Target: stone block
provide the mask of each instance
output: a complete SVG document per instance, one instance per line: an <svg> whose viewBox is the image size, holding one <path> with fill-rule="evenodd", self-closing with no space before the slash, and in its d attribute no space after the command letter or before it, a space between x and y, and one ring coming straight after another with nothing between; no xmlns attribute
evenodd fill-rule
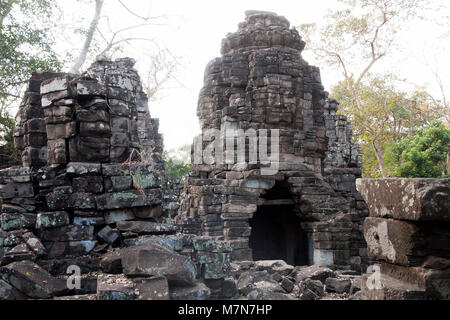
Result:
<svg viewBox="0 0 450 320"><path fill-rule="evenodd" d="M2 230L6 231L24 229L33 229L36 223L36 218L37 218L36 214L20 213L21 214L16 213L12 214L13 213L3 213L0 217L0 223Z"/></svg>
<svg viewBox="0 0 450 320"><path fill-rule="evenodd" d="M66 171L68 173L73 174L77 176L88 175L101 175L102 172L100 163L89 163L83 162L81 163L71 162L67 164Z"/></svg>
<svg viewBox="0 0 450 320"><path fill-rule="evenodd" d="M177 226L170 224L159 223L144 221L121 221L117 223L117 227L122 233L127 232L134 233L140 235L148 235L169 234L177 232Z"/></svg>
<svg viewBox="0 0 450 320"><path fill-rule="evenodd" d="M164 277L152 277L148 278L139 278L133 279L133 281L137 290L137 300L169 300L169 287L167 279Z"/></svg>
<svg viewBox="0 0 450 320"><path fill-rule="evenodd" d="M49 229L45 229L41 230L41 239L46 242L64 242L77 241L94 240L94 227L92 226L84 227L86 226L75 226L67 226Z"/></svg>
<svg viewBox="0 0 450 320"><path fill-rule="evenodd" d="M159 205L161 202L161 191L158 189L154 189L150 190L145 190L145 197L138 190L132 190L123 192L115 193L110 193L97 196L96 197L97 208L101 210L106 210L126 208L139 207L155 205Z"/></svg>
<svg viewBox="0 0 450 320"><path fill-rule="evenodd" d="M81 240L83 241L53 242L42 242L47 250L48 254L48 258L52 259L55 258L60 258L66 256L83 256L90 253L94 249L97 244L97 241L89 240Z"/></svg>
<svg viewBox="0 0 450 320"><path fill-rule="evenodd" d="M105 242L111 245L112 245L120 238L120 234L117 230L113 230L111 227L107 226L106 226L98 232L97 236Z"/></svg>
<svg viewBox="0 0 450 320"><path fill-rule="evenodd" d="M72 185L74 192L89 193L93 193L98 194L103 192L103 178L100 176L87 176L85 177L74 178L72 184Z"/></svg>
<svg viewBox="0 0 450 320"><path fill-rule="evenodd" d="M30 298L43 299L47 299L55 296L62 295L67 291L66 281L52 277L49 273L37 265L30 261L22 261L18 262L15 262L1 269L0 273L3 274L3 278L15 288Z"/></svg>
<svg viewBox="0 0 450 320"><path fill-rule="evenodd" d="M438 226L428 225L419 225L404 221L398 221L390 219L375 218L369 217L364 221L364 235L367 242L369 258L370 257L396 264L408 266L418 266L422 264L428 256L434 256L446 258L450 258L450 230L443 229Z"/></svg>
<svg viewBox="0 0 450 320"><path fill-rule="evenodd" d="M99 274L97 281L97 300L117 300L121 301L126 300L136 300L135 287L134 282L122 275L109 275Z"/></svg>
<svg viewBox="0 0 450 320"><path fill-rule="evenodd" d="M390 218L399 220L422 221L450 221L450 179L358 179L356 183L359 191L368 205L371 217Z"/></svg>
<svg viewBox="0 0 450 320"><path fill-rule="evenodd" d="M37 229L44 228L52 228L65 226L69 225L70 221L70 218L68 213L64 211L56 211L58 212L53 212L41 213L37 215L36 227Z"/></svg>
<svg viewBox="0 0 450 320"><path fill-rule="evenodd" d="M169 283L177 284L190 285L194 284L197 275L197 271L195 266L190 259L174 252L170 246L160 241L153 241L138 246L127 248L122 250L122 263L124 270L124 274L131 277L164 276L168 279Z"/></svg>

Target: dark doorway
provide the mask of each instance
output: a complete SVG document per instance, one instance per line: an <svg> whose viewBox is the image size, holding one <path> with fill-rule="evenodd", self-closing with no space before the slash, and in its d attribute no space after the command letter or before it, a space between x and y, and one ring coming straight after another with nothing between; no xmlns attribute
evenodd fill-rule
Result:
<svg viewBox="0 0 450 320"><path fill-rule="evenodd" d="M275 185L260 201L257 212L250 221L252 231L249 244L253 251L253 260L283 260L292 265L299 266L308 264L308 247L307 234L301 228L301 221L295 212L295 207L290 194L288 184L284 182L280 182Z"/></svg>

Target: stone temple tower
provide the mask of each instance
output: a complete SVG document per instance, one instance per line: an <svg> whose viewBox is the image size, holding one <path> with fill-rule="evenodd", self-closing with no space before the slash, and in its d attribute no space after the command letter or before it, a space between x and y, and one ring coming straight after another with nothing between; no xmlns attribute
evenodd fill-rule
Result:
<svg viewBox="0 0 450 320"><path fill-rule="evenodd" d="M282 259L293 265L318 264L359 270L367 264L366 247L361 231L363 218L369 213L355 186L355 179L361 176L361 155L359 147L351 143L352 129L345 117L336 114L338 103L330 99L321 82L320 70L304 61L301 54L306 44L287 19L270 12L248 11L244 22L240 24L237 32L228 34L222 43L222 56L211 61L206 68L203 88L200 93L197 113L199 117L203 135L197 138L193 150L193 170L186 183L178 219L185 233L197 233L208 237L229 241L233 249L232 256L234 260L265 260ZM261 145L261 131L268 130L271 151L279 149L279 156L274 160L277 170L275 174L262 174L268 163L250 161L251 138L247 137L242 141L247 153L245 160L226 161L209 164L198 160L198 153L218 145L224 146L231 132L257 132ZM222 133L221 138L205 138L212 129ZM276 146L271 139L274 133L277 129L279 141ZM236 141L235 151L243 146ZM255 148L258 154L261 160L261 149Z"/></svg>

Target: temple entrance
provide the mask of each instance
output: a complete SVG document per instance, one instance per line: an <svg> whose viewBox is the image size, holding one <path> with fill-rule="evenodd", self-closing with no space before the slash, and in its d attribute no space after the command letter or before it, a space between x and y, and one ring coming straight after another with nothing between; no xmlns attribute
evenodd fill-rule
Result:
<svg viewBox="0 0 450 320"><path fill-rule="evenodd" d="M289 265L299 266L308 264L308 245L307 234L301 228L301 221L295 212L295 206L289 191L289 185L285 182L279 182L260 199L257 212L250 221L250 225L252 228L249 244L253 252L253 260L285 260Z"/></svg>

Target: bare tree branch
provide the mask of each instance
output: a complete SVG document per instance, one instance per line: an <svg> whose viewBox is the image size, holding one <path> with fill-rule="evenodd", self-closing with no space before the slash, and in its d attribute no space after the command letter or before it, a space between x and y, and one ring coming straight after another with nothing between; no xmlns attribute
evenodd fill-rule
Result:
<svg viewBox="0 0 450 320"><path fill-rule="evenodd" d="M82 66L86 60L89 49L93 40L94 35L97 28L101 13L104 2L104 0L96 0L96 6L95 13L90 25L83 47L77 60L71 70L71 72L75 73L79 73L79 71Z"/></svg>

